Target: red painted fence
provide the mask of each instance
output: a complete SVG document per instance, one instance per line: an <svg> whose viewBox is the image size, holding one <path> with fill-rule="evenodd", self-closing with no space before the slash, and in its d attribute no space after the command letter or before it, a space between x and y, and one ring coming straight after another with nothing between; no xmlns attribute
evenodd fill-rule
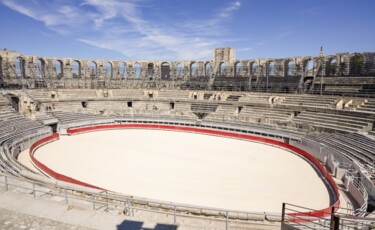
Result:
<svg viewBox="0 0 375 230"><path fill-rule="evenodd" d="M86 183L64 175L56 172L51 169L39 161L34 157L34 151L41 146L48 143L59 139L59 133L55 133L52 135L44 138L36 142L30 147L29 154L32 161L38 168L48 175L58 180L66 182L83 186L103 190L103 189Z"/></svg>
<svg viewBox="0 0 375 230"><path fill-rule="evenodd" d="M236 138L244 140L254 141L272 145L287 149L300 155L307 159L310 162L320 171L323 177L327 180L336 196L336 200L333 205L324 209L309 212L297 213L289 213L288 216L296 216L296 222L298 217L323 217L330 216L333 207L335 211L339 208L340 203L338 187L331 176L326 169L322 166L318 160L305 151L294 146L280 141L257 136L253 136L246 134L217 130L194 127L190 127L155 124L112 124L110 125L102 125L70 129L66 131L70 135L78 134L86 132L113 129L127 129L132 128L139 129L157 129L177 131L189 132ZM59 138L59 134L55 134L51 136L38 141L31 146L30 151L30 156L35 165L36 165L45 172L56 179L93 188L102 189L95 186L91 185L85 183L63 175L53 171L38 161L33 156L33 151L41 145Z"/></svg>

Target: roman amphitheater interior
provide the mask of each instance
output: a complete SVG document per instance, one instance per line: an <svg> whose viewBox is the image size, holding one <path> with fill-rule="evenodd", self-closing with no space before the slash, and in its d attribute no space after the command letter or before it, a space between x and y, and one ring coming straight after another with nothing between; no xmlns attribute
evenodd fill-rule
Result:
<svg viewBox="0 0 375 230"><path fill-rule="evenodd" d="M371 52L357 53L339 53L330 55L306 56L273 59L265 58L246 60L236 60L234 48L214 48L212 60L155 61L135 60L90 60L26 55L3 49L0 53L0 189L8 190L24 188L35 197L47 193L51 196L62 197L61 203L70 203L90 209L94 205L98 212L109 212L126 217L137 217L144 221L154 218L162 223L181 226L197 223L201 226L207 224L212 228L243 229L255 227L293 229L303 228L324 229L340 225L340 229L370 229L375 227L375 53ZM150 125L201 130L198 132L221 132L227 135L247 135L267 143L294 151L308 153L315 167L332 191L332 198L326 209L313 211L288 204L281 205L278 213L248 212L189 206L179 206L173 203L148 200L102 190L88 184L43 170L44 166L33 160L33 150L40 144L81 129L93 127L117 127L121 126ZM33 163L40 171L31 170L28 166L18 160L19 154L28 150Z"/></svg>

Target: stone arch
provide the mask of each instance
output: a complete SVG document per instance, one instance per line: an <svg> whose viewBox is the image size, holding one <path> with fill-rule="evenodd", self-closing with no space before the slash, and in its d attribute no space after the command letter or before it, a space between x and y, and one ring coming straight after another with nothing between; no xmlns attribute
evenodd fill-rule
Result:
<svg viewBox="0 0 375 230"><path fill-rule="evenodd" d="M38 78L44 78L45 76L45 69L46 63L44 59L40 58L38 58L35 62L35 77Z"/></svg>
<svg viewBox="0 0 375 230"><path fill-rule="evenodd" d="M325 71L327 76L336 76L337 64L337 60L335 57L330 59L329 60L326 67L326 71Z"/></svg>
<svg viewBox="0 0 375 230"><path fill-rule="evenodd" d="M274 61L269 61L268 64L268 76L275 77L276 75L276 62Z"/></svg>
<svg viewBox="0 0 375 230"><path fill-rule="evenodd" d="M252 75L256 75L255 74L257 71L258 66L256 62L251 62L250 64L249 71L250 69L250 74Z"/></svg>
<svg viewBox="0 0 375 230"><path fill-rule="evenodd" d="M3 77L3 62L2 64L3 60L1 54L0 57L0 77Z"/></svg>
<svg viewBox="0 0 375 230"><path fill-rule="evenodd" d="M127 77L127 66L125 62L120 62L118 68L118 74L120 79L126 79Z"/></svg>
<svg viewBox="0 0 375 230"><path fill-rule="evenodd" d="M63 78L63 61L59 60L55 60L53 63L55 75L55 77L59 79Z"/></svg>
<svg viewBox="0 0 375 230"><path fill-rule="evenodd" d="M90 61L88 65L88 69L90 78L96 78L98 75L98 66L96 62L94 61Z"/></svg>
<svg viewBox="0 0 375 230"><path fill-rule="evenodd" d="M197 74L198 68L198 64L196 62L192 62L190 65L190 76L196 76Z"/></svg>
<svg viewBox="0 0 375 230"><path fill-rule="evenodd" d="M304 60L303 64L304 63L303 67L304 65L304 71L306 76L313 76L314 68L314 60L310 58L309 58L305 60Z"/></svg>
<svg viewBox="0 0 375 230"><path fill-rule="evenodd" d="M243 66L241 62L236 62L234 66L234 70L235 70L234 76L241 76L241 73Z"/></svg>
<svg viewBox="0 0 375 230"><path fill-rule="evenodd" d="M210 76L212 73L212 66L210 62L206 62L204 66L205 70L205 76Z"/></svg>
<svg viewBox="0 0 375 230"><path fill-rule="evenodd" d="M162 63L161 64L161 79L164 80L170 79L170 64L168 62L164 62Z"/></svg>
<svg viewBox="0 0 375 230"><path fill-rule="evenodd" d="M147 76L149 80L153 80L154 76L154 64L152 63L148 63L147 66Z"/></svg>
<svg viewBox="0 0 375 230"><path fill-rule="evenodd" d="M109 62L106 62L104 66L105 70L105 77L112 78L113 76L113 65L112 63L108 61Z"/></svg>
<svg viewBox="0 0 375 230"><path fill-rule="evenodd" d="M24 78L25 76L25 59L22 57L17 57L14 62L14 72L16 77L20 78Z"/></svg>
<svg viewBox="0 0 375 230"><path fill-rule="evenodd" d="M136 79L140 79L141 77L142 67L140 63L136 62L133 67L134 71L134 78Z"/></svg>
<svg viewBox="0 0 375 230"><path fill-rule="evenodd" d="M226 73L227 67L225 63L223 62L222 61L219 65L219 73L220 75L224 75Z"/></svg>
<svg viewBox="0 0 375 230"><path fill-rule="evenodd" d="M81 67L82 65L80 61L78 60L73 60L72 65L71 63L71 67L72 77L75 78L80 78L81 76Z"/></svg>
<svg viewBox="0 0 375 230"><path fill-rule="evenodd" d="M285 64L286 71L285 72L285 76L289 77L294 76L294 70L295 62L292 60L287 60Z"/></svg>
<svg viewBox="0 0 375 230"><path fill-rule="evenodd" d="M182 63L178 63L176 66L176 76L183 76L184 72L184 67Z"/></svg>

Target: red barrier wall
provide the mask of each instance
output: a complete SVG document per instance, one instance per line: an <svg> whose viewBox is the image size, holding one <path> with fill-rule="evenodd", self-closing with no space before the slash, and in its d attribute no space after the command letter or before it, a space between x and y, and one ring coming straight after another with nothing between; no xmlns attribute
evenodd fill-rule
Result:
<svg viewBox="0 0 375 230"><path fill-rule="evenodd" d="M49 136L37 141L30 147L29 154L32 161L37 167L45 173L54 178L58 180L66 182L83 186L103 190L103 189L86 183L64 175L56 172L37 160L34 156L34 151L41 146L45 144L59 139L59 134L57 133L52 134L54 135Z"/></svg>
<svg viewBox="0 0 375 230"><path fill-rule="evenodd" d="M332 207L336 211L339 207L340 204L338 187L329 173L320 163L320 162L305 151L294 146L280 141L257 136L253 136L246 134L217 130L200 128L168 125L152 124L114 124L110 125L102 125L70 129L66 131L70 135L78 134L86 132L113 129L138 128L145 129L157 129L179 131L199 133L211 135L223 136L264 143L287 149L302 156L314 165L321 173L323 177L327 180L336 196L337 200L331 206L321 210L301 213L290 213L287 215L298 217L310 216L313 217L325 217L331 215ZM30 156L35 164L44 171L55 178L60 180L94 188L98 188L98 187L87 184L54 172L46 166L37 161L32 155L33 151L40 145L50 141L58 139L58 133L43 139L33 144L30 150Z"/></svg>

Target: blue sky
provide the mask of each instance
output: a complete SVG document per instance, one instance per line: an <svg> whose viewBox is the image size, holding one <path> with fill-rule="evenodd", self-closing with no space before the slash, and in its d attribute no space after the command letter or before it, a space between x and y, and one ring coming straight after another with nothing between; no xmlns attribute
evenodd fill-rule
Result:
<svg viewBox="0 0 375 230"><path fill-rule="evenodd" d="M375 0L173 0L0 0L0 47L26 54L54 57L67 57L92 59L171 60L208 60L212 58L212 47L235 47L237 59L249 59L265 57L275 58L282 57L318 55L320 46L324 47L325 54L334 54L340 52L375 52Z"/></svg>

